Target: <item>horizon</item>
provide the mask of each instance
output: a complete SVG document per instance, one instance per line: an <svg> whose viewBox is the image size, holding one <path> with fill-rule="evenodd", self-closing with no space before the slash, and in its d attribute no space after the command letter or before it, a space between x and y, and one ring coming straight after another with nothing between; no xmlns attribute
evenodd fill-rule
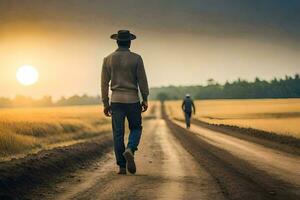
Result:
<svg viewBox="0 0 300 200"><path fill-rule="evenodd" d="M47 97L51 97L54 102L56 102L61 99L64 98L69 98L75 96L82 96L86 95L90 97L97 97L97 96L101 97L101 96L100 92L94 94L88 93L82 92L84 93L76 93L68 95L54 96L53 96L50 94L43 94L35 96L28 96L21 94L16 94L12 96L0 96L0 98L4 98L13 99L18 96L28 97L32 97L33 100L42 99L40 98ZM244 81L251 83L253 83L254 82L256 78L258 78L262 81L265 81L270 82L275 79L280 80L282 79L283 80L287 77L294 77L297 75L299 75L299 73L293 73L295 74L287 75L287 74L281 77L273 77L269 79L264 79L260 77L254 77L253 79L249 80L238 77L238 78L230 80L231 81L227 80L223 82L218 82L220 81L212 79L214 80L216 84L219 84L223 86L226 82L231 83L232 83L239 80ZM204 86L204 87L209 85L208 81L209 79L203 84L199 84L181 85L176 85L172 84L159 86L150 87L150 91L152 89L166 88L169 87L187 87L200 86Z"/></svg>
<svg viewBox="0 0 300 200"><path fill-rule="evenodd" d="M2 98L12 100L19 96L20 97L30 98L33 100L38 100L42 99L46 97L50 97L52 99L53 103L56 103L64 98L68 99L69 98L77 96L80 97L86 96L96 98L101 98L101 94L100 93L96 94L82 93L75 93L68 96L64 95L60 96L53 96L48 94L37 96L28 96L20 94L15 94L17 95L9 97L7 96L0 96L0 100ZM269 83L274 80L286 80L287 76L289 78L296 78L294 77L300 74L296 73L291 75L286 75L283 77L274 77L270 79L263 79L260 77L256 77L252 80L248 80L240 78L237 78L230 81L226 81L222 83L217 81L218 80L212 80L214 81L213 85L217 85L218 84L222 86L224 86L226 82L230 83L231 84L237 81L245 81L249 83L255 83L255 79L257 78L261 81L265 81ZM206 87L210 85L209 80L209 78L205 84L184 85L171 85L173 84L162 86L150 87L149 89L151 90L168 88L169 87L178 87L176 88L183 87L199 87L197 86ZM295 98L293 97L287 97L290 98ZM151 93L150 96L152 96ZM158 97L153 97L156 98Z"/></svg>
<svg viewBox="0 0 300 200"><path fill-rule="evenodd" d="M58 98L62 96L70 96L74 94L85 94L96 95L100 93L100 74L103 58L116 49L116 43L108 37L119 30L125 28L137 35L137 40L133 41L131 49L143 57L150 87L160 87L172 85L203 85L210 77L220 83L235 80L239 77L246 80L253 80L257 77L268 80L273 78L300 73L300 17L299 12L300 2L292 0L287 3L281 0L275 0L271 2L266 0L256 1L245 0L241 1L229 0L221 2L214 0L192 0L185 2L177 0L166 3L155 0L150 2L133 0L128 2L118 1L107 2L103 0L87 2L72 0L44 2L29 0L25 1L9 0L0 0L0 92L0 96L12 97L18 94L26 96L37 97L48 95ZM30 86L25 86L16 81L16 72L23 65L31 65L38 71L39 75L37 82Z"/></svg>

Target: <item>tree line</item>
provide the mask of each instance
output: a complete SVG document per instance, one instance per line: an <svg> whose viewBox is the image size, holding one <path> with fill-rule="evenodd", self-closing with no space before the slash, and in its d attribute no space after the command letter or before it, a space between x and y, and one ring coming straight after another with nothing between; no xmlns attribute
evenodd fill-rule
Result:
<svg viewBox="0 0 300 200"><path fill-rule="evenodd" d="M61 106L82 105L91 105L100 104L101 100L100 101L100 96L95 96L81 95L83 96L75 95L67 98L65 97L61 97L58 101L54 102L51 96L45 96L39 99L33 99L33 98L20 95L17 95L16 97L12 99L0 97L0 108L7 107L40 107Z"/></svg>
<svg viewBox="0 0 300 200"><path fill-rule="evenodd" d="M299 74L292 76L286 76L283 78L275 78L270 81L263 80L258 78L251 82L245 80L239 79L232 82L227 82L224 84L220 84L212 79L207 80L207 85L185 86L178 86L158 87L150 89L150 100L175 100L182 99L188 92L192 97L194 99L244 99L267 98L300 98L300 79ZM61 97L58 101L54 102L51 96L46 96L39 99L35 99L34 98L18 95L12 99L0 97L0 107L32 107L55 106L85 105L93 105L100 104L101 100L100 96L96 96L82 95L83 96L76 95L69 97Z"/></svg>
<svg viewBox="0 0 300 200"><path fill-rule="evenodd" d="M275 78L270 81L263 80L256 77L254 81L249 81L238 79L232 82L228 82L228 81L224 84L220 84L211 78L207 81L207 85L187 86L174 86L151 88L151 98L158 100L172 100L181 99L188 93L195 99L244 99L267 98L300 98L300 79L299 74L297 74L293 76L286 76L283 78Z"/></svg>

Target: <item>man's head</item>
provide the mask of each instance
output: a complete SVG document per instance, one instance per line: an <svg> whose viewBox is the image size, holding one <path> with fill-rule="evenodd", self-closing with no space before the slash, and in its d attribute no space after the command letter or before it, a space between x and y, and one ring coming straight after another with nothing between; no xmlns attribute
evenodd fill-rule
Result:
<svg viewBox="0 0 300 200"><path fill-rule="evenodd" d="M130 48L131 44L131 40L137 39L135 35L130 33L130 31L126 30L119 30L117 34L115 34L111 35L111 39L117 40L117 43L119 47L121 47Z"/></svg>
<svg viewBox="0 0 300 200"><path fill-rule="evenodd" d="M130 48L131 44L131 40L125 41L123 41L117 40L117 43L119 47Z"/></svg>
<svg viewBox="0 0 300 200"><path fill-rule="evenodd" d="M185 99L190 99L191 97L191 95L190 94L186 94L185 97Z"/></svg>

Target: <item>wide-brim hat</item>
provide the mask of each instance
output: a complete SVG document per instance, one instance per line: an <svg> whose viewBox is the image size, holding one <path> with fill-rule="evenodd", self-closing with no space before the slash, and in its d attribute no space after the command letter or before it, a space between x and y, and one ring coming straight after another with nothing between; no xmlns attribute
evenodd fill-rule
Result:
<svg viewBox="0 0 300 200"><path fill-rule="evenodd" d="M127 41L136 39L136 36L133 34L129 32L131 31L127 30L119 30L117 34L113 34L111 35L111 39L112 39L120 41Z"/></svg>

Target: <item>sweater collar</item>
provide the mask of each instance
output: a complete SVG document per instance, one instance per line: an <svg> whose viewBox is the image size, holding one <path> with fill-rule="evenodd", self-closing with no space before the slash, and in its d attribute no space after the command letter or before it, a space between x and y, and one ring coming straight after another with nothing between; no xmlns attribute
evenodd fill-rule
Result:
<svg viewBox="0 0 300 200"><path fill-rule="evenodd" d="M125 47L120 47L115 51L130 51L130 49Z"/></svg>

